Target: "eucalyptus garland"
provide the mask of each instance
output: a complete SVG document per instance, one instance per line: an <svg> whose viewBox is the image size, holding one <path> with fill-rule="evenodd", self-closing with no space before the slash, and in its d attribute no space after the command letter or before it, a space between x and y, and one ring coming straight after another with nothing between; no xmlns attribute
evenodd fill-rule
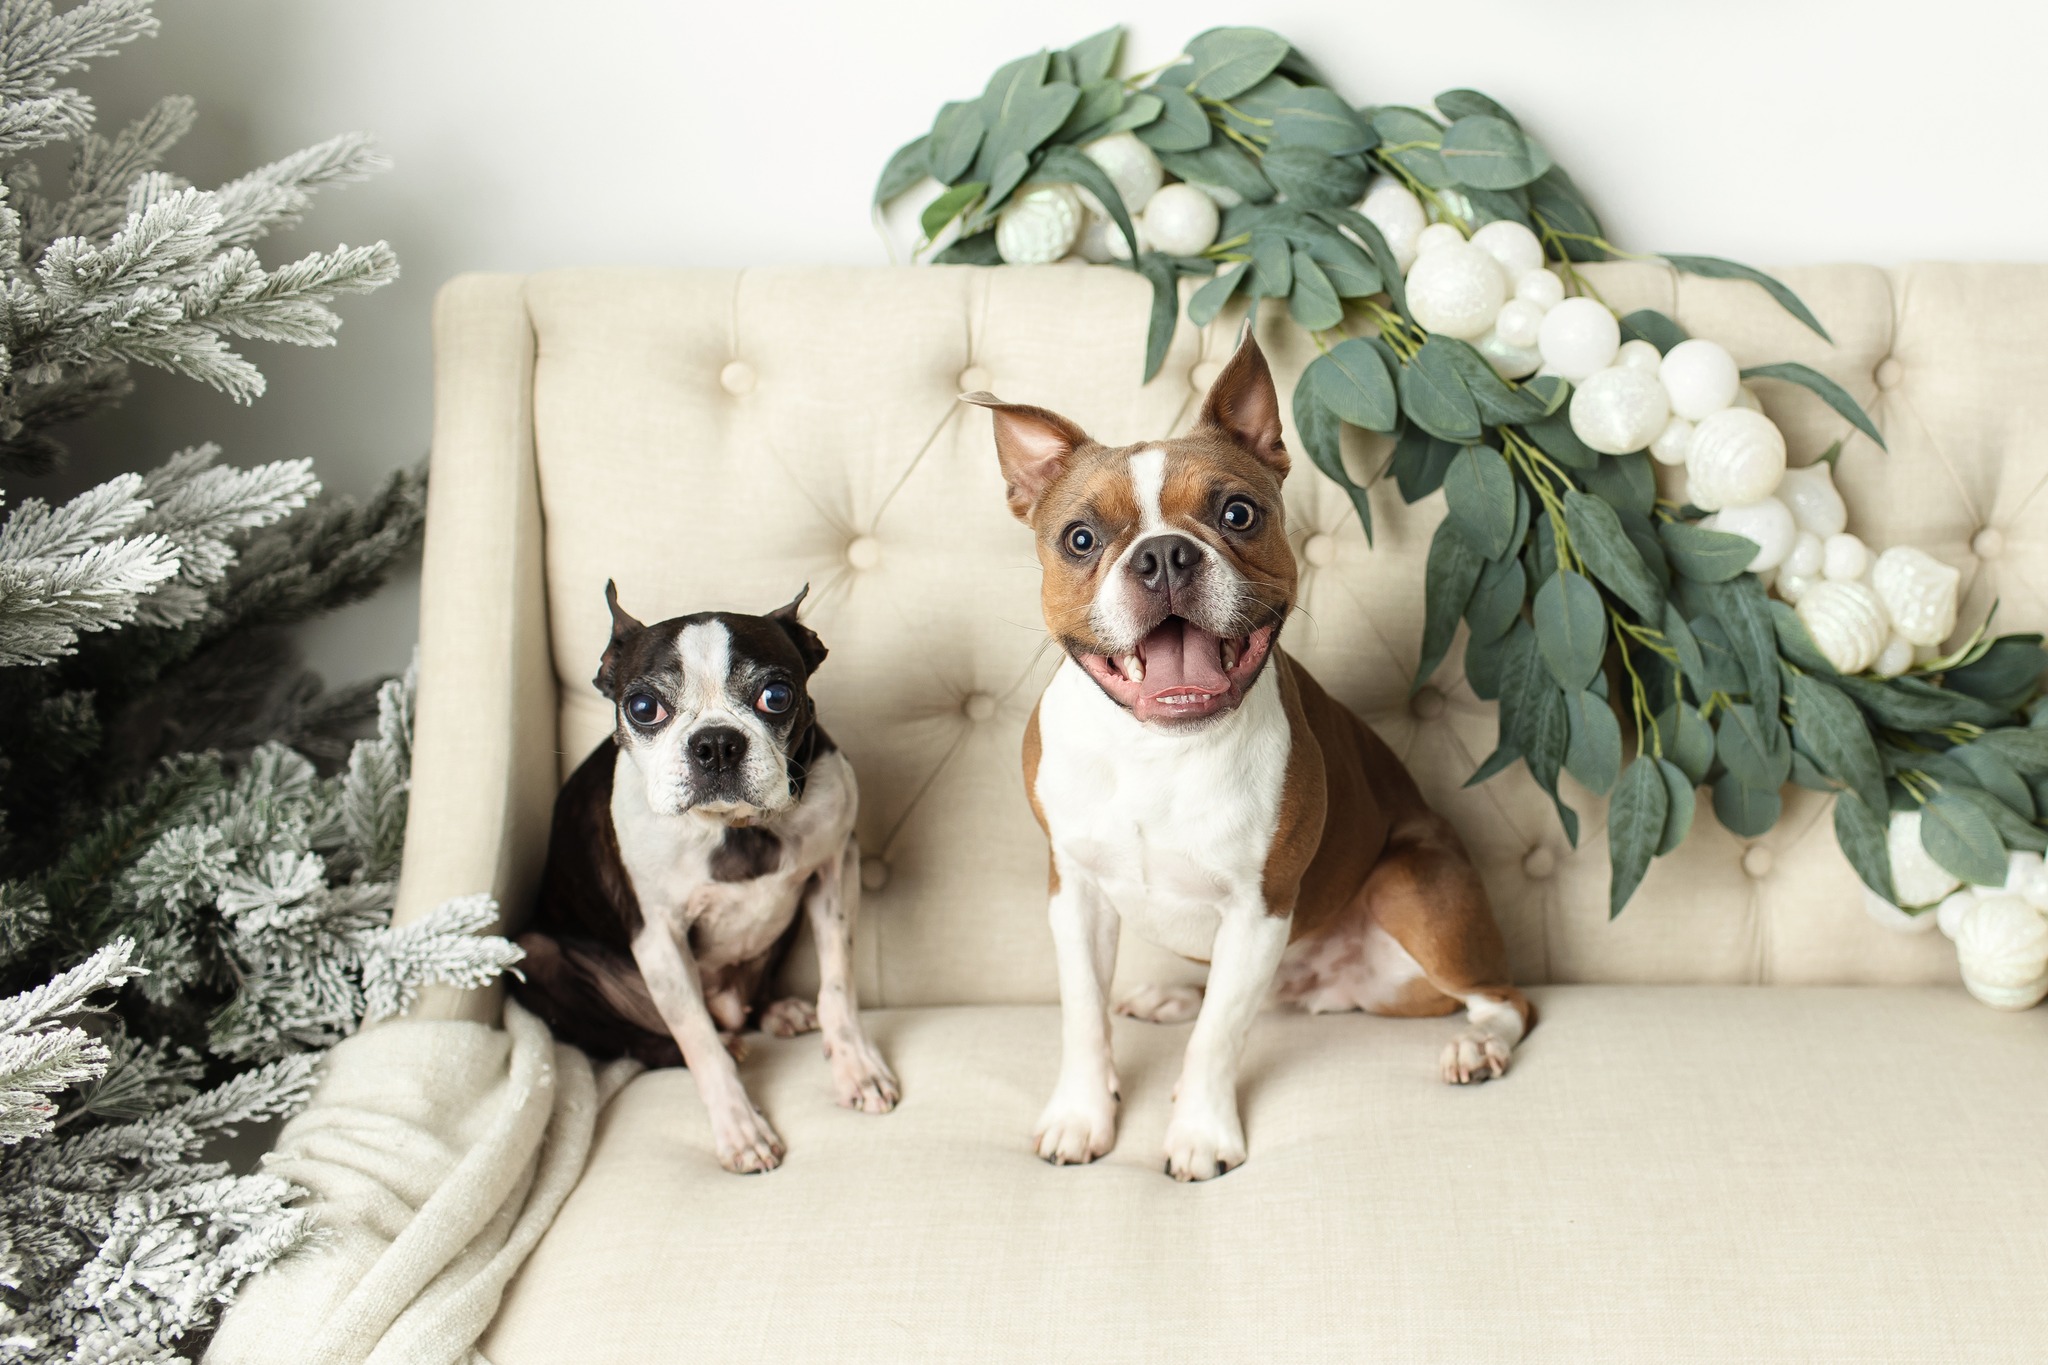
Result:
<svg viewBox="0 0 2048 1365"><path fill-rule="evenodd" d="M1347 492L1370 539L1371 506L1339 455L1344 425L1393 437L1389 476L1409 504L1442 491L1448 511L1429 548L1419 686L1442 664L1462 621L1468 632L1463 669L1476 695L1499 703L1500 744L1471 777L1479 783L1520 762L1550 796L1574 846L1580 821L1558 792L1562 772L1609 801L1610 913L1619 914L1655 859L1685 840L1703 787L1718 821L1740 837L1760 837L1778 821L1786 782L1832 794L1841 849L1875 896L1917 915L1961 883L2012 890L2025 858L2048 850L2048 704L2041 698L2042 636L1977 634L1959 649L1880 673L1833 664L1788 601L1751 568L1766 557L1758 540L1703 525L1704 508L1660 497L1648 434L1622 454L1596 452L1574 428L1573 386L1487 333L1478 344L1424 326L1403 285L1415 251L1371 215L1368 195L1391 185L1464 239L1493 223L1520 224L1566 295L1599 299L1581 263L1655 258L1684 273L1753 282L1824 340L1826 328L1786 285L1759 270L1713 256L1629 253L1612 244L1572 179L1499 103L1473 90L1448 90L1427 110L1399 105L1351 107L1283 36L1255 28L1213 28L1162 69L1119 78L1120 28L1062 50L1037 52L1001 67L978 98L944 104L931 129L892 156L875 190L878 208L929 179L943 187L922 211L923 247L937 263L996 264L1044 240L1086 242L1059 196L1074 194L1110 240L1080 250L1144 274L1155 290L1143 376L1156 375L1177 326L1181 277L1209 276L1187 303L1189 321L1204 326L1236 296L1281 300L1321 350L1295 389L1294 420L1309 460ZM1118 134L1142 141L1164 171L1217 204L1207 246L1179 254L1152 247L1119 191ZM1810 367L1786 362L1741 372L1806 386L1882 448L1876 427L1848 393ZM1619 319L1620 337L1667 354L1687 338L1671 318L1647 309ZM1027 233L1025 199L1044 199L1046 230ZM1914 863L1909 882L1934 899L1915 904L1893 877Z"/></svg>

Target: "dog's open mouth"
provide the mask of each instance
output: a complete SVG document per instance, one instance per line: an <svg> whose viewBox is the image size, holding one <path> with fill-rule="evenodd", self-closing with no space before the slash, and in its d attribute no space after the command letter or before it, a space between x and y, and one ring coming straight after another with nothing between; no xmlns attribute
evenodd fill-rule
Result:
<svg viewBox="0 0 2048 1365"><path fill-rule="evenodd" d="M1116 658L1078 651L1075 655L1084 668L1110 696L1145 722L1201 719L1234 708L1268 655L1277 627L1269 624L1240 637L1222 638L1179 616L1169 616L1140 641L1134 652Z"/></svg>

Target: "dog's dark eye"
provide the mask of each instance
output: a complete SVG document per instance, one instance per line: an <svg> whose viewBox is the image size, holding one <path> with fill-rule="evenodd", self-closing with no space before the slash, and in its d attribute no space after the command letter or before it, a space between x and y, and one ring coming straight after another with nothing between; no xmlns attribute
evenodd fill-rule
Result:
<svg viewBox="0 0 2048 1365"><path fill-rule="evenodd" d="M651 727L667 719L669 713L659 700L651 694L641 692L630 695L623 705L630 720L641 727Z"/></svg>
<svg viewBox="0 0 2048 1365"><path fill-rule="evenodd" d="M1250 500L1242 497L1233 497L1226 502L1221 513L1220 522L1225 529L1236 532L1250 531L1258 522L1258 510Z"/></svg>
<svg viewBox="0 0 2048 1365"><path fill-rule="evenodd" d="M755 702L756 708L766 714L777 715L788 712L794 700L794 691L787 683L773 682L764 687L758 695Z"/></svg>
<svg viewBox="0 0 2048 1365"><path fill-rule="evenodd" d="M1096 549L1097 539L1093 530L1083 523L1076 523L1067 528L1062 539L1062 543L1068 552L1077 557L1084 557Z"/></svg>

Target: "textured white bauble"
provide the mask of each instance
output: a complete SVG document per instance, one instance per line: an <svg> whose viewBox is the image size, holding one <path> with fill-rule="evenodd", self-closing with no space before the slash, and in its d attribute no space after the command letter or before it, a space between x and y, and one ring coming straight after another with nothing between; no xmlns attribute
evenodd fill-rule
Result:
<svg viewBox="0 0 2048 1365"><path fill-rule="evenodd" d="M1642 450L1662 432L1670 417L1665 393L1654 372L1617 365L1597 371L1577 386L1568 405L1571 428L1587 446L1604 454L1619 455Z"/></svg>
<svg viewBox="0 0 2048 1365"><path fill-rule="evenodd" d="M1726 506L1753 503L1774 493L1785 471L1786 442L1774 424L1761 414L1741 409L1722 409L1697 422L1685 458L1689 474L1689 497L1697 506L1710 511Z"/></svg>
<svg viewBox="0 0 2048 1365"><path fill-rule="evenodd" d="M1896 633L1917 646L1938 646L1955 628L1961 572L1913 546L1896 546L1879 555L1871 573L1871 585L1890 613Z"/></svg>
<svg viewBox="0 0 2048 1365"><path fill-rule="evenodd" d="M1028 189L1010 200L999 213L995 232L998 252L1005 262L1022 265L1043 264L1059 260L1075 245L1084 223L1085 211L1073 187L1065 184L1044 184Z"/></svg>
<svg viewBox="0 0 2048 1365"><path fill-rule="evenodd" d="M1694 428L1693 423L1684 418L1674 416L1669 420L1661 433L1651 442L1650 453L1657 462L1669 466L1677 466L1685 463Z"/></svg>
<svg viewBox="0 0 2048 1365"><path fill-rule="evenodd" d="M1823 576L1831 580L1849 582L1861 580L1869 570L1871 558L1867 545L1858 537L1850 533L1838 533L1825 538Z"/></svg>
<svg viewBox="0 0 2048 1365"><path fill-rule="evenodd" d="M1576 385L1614 362L1620 347L1619 325L1611 311L1592 298L1578 297L1562 301L1546 313L1539 331L1538 346L1547 367Z"/></svg>
<svg viewBox="0 0 2048 1365"><path fill-rule="evenodd" d="M1740 383L1739 368L1726 348L1711 340L1696 338L1681 342L1662 358L1660 373L1671 400L1674 411L1696 422L1729 406L1735 401Z"/></svg>
<svg viewBox="0 0 2048 1365"><path fill-rule="evenodd" d="M1773 581L1773 586L1779 597L1787 603L1795 606L1812 588L1823 580L1816 575L1803 575L1792 572L1781 566Z"/></svg>
<svg viewBox="0 0 2048 1365"><path fill-rule="evenodd" d="M1558 276L1547 270L1539 270L1520 276L1515 283L1514 294L1517 299L1534 304L1545 313L1556 307L1564 298L1564 287Z"/></svg>
<svg viewBox="0 0 2048 1365"><path fill-rule="evenodd" d="M1847 515L1845 503L1833 484L1831 464L1817 464L1786 470L1776 495L1787 503L1803 531L1811 533L1823 539L1841 533L1846 527Z"/></svg>
<svg viewBox="0 0 2048 1365"><path fill-rule="evenodd" d="M1127 212L1133 215L1139 214L1164 183L1164 171L1154 151L1132 132L1119 132L1084 145L1082 151L1104 171L1119 195Z"/></svg>
<svg viewBox="0 0 2048 1365"><path fill-rule="evenodd" d="M1105 217L1090 215L1085 222L1074 249L1085 260L1095 265L1129 258L1129 249L1116 225Z"/></svg>
<svg viewBox="0 0 2048 1365"><path fill-rule="evenodd" d="M1518 380L1534 374L1541 364L1541 354L1531 346L1513 346L1502 340L1497 327L1473 343L1475 349L1488 361L1500 376L1507 379Z"/></svg>
<svg viewBox="0 0 2048 1365"><path fill-rule="evenodd" d="M2027 1009L2048 995L2048 917L2018 897L1998 892L1983 897L1977 906L1962 917L1956 935L1958 963L1966 988L1983 1003L2002 1009Z"/></svg>
<svg viewBox="0 0 2048 1365"><path fill-rule="evenodd" d="M1914 663L1914 645L1894 632L1889 636L1885 645L1871 665L1869 672L1878 677L1895 677L1907 671Z"/></svg>
<svg viewBox="0 0 2048 1365"><path fill-rule="evenodd" d="M1767 497L1755 503L1726 507L1701 523L1716 530L1743 536L1757 543L1760 549L1745 568L1752 573L1760 573L1780 567L1791 550L1797 533L1790 511L1777 499Z"/></svg>
<svg viewBox="0 0 2048 1365"><path fill-rule="evenodd" d="M1925 912L1913 913L1901 909L1865 886L1864 891L1864 907L1872 919L1886 929L1903 934L1916 934L1930 932L1936 928L1938 922L1935 914Z"/></svg>
<svg viewBox="0 0 2048 1365"><path fill-rule="evenodd" d="M1505 299L1506 282L1492 256L1457 237L1455 230L1439 223L1424 231L1423 251L1406 277L1406 298L1415 321L1427 331L1464 339L1476 339L1491 329ZM1432 247L1426 239L1441 227L1456 240Z"/></svg>
<svg viewBox="0 0 2048 1365"><path fill-rule="evenodd" d="M1624 368L1644 370L1654 376L1660 371L1661 354L1652 342L1638 338L1623 343L1619 349L1615 364Z"/></svg>
<svg viewBox="0 0 2048 1365"><path fill-rule="evenodd" d="M1503 345L1534 351L1543 318L1543 310L1532 302L1516 297L1504 303L1496 319L1494 329Z"/></svg>
<svg viewBox="0 0 2048 1365"><path fill-rule="evenodd" d="M1448 223L1434 223L1424 228L1418 235L1416 248L1418 257L1455 246L1469 245L1462 233Z"/></svg>
<svg viewBox="0 0 2048 1365"><path fill-rule="evenodd" d="M1143 215L1146 235L1155 250L1171 255L1190 256L1198 255L1215 241L1220 222L1220 212L1214 200L1192 185L1177 183L1164 186L1150 198Z"/></svg>
<svg viewBox="0 0 2048 1365"><path fill-rule="evenodd" d="M1981 898L1978 889L1972 886L1966 886L1942 900L1937 907L1935 916L1938 928L1949 939L1954 940L1959 932L1962 919L1979 904Z"/></svg>
<svg viewBox="0 0 2048 1365"><path fill-rule="evenodd" d="M1803 529L1796 536L1793 546L1784 563L1786 572L1809 578L1819 578L1825 561L1824 543L1821 537ZM1784 501L1782 487L1778 495L1780 501ZM1797 517L1795 509L1794 515L1796 523Z"/></svg>
<svg viewBox="0 0 2048 1365"><path fill-rule="evenodd" d="M1543 254L1540 242L1534 233L1521 223L1508 220L1499 220L1482 226L1476 230L1470 240L1473 245L1485 251L1497 261L1507 279L1512 281L1518 280L1524 275L1543 266Z"/></svg>
<svg viewBox="0 0 2048 1365"><path fill-rule="evenodd" d="M1863 583L1824 580L1808 589L1795 608L1822 655L1842 674L1856 674L1868 669L1881 653L1892 631L1882 601ZM1934 897L1914 898L1904 903L1922 904Z"/></svg>
<svg viewBox="0 0 2048 1365"><path fill-rule="evenodd" d="M1962 885L1962 880L1936 862L1925 849L1921 836L1921 813L1917 809L1892 814L1887 829L1887 846L1897 903L1905 907L1920 907L1935 904Z"/></svg>
<svg viewBox="0 0 2048 1365"><path fill-rule="evenodd" d="M1397 266L1404 274L1416 257L1418 239L1427 224L1426 212L1420 200L1404 185L1392 177L1382 176L1375 180L1357 210L1376 226L1396 259Z"/></svg>

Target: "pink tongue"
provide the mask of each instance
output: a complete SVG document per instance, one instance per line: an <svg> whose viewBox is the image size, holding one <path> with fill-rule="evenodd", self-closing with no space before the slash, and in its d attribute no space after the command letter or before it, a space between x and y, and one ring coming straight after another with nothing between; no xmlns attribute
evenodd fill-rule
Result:
<svg viewBox="0 0 2048 1365"><path fill-rule="evenodd" d="M1228 680L1220 665L1219 655L1220 641L1217 637L1184 620L1169 619L1145 638L1141 646L1144 668L1143 695L1150 699L1172 689L1191 688L1210 693L1220 693L1228 689Z"/></svg>

